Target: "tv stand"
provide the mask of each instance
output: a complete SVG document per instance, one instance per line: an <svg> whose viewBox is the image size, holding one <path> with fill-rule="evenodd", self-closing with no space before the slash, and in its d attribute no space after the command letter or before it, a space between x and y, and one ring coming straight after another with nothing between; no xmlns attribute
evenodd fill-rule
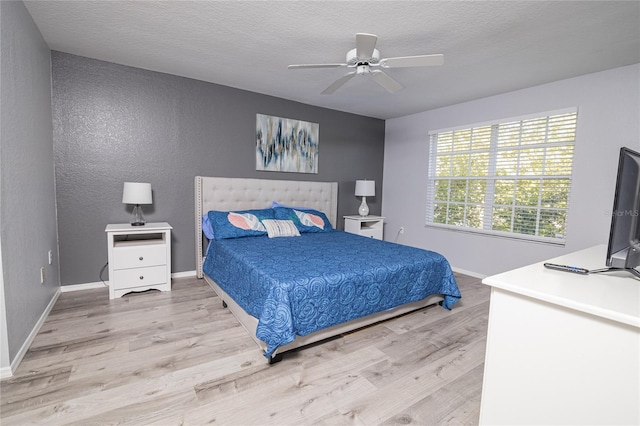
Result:
<svg viewBox="0 0 640 426"><path fill-rule="evenodd" d="M589 271L589 274L594 274L612 272L625 271L630 273L634 275L638 278L640 278L640 271L639 271L634 268L625 268L607 267L609 268L598 269Z"/></svg>
<svg viewBox="0 0 640 426"><path fill-rule="evenodd" d="M578 274L549 269L542 262L485 278L482 283L492 286L480 418L480 425L557 424L589 424L593 425L640 424L640 362L640 283L624 269L609 270L607 274ZM606 245L602 245L552 259L546 262L568 265L578 265L590 270L606 269Z"/></svg>

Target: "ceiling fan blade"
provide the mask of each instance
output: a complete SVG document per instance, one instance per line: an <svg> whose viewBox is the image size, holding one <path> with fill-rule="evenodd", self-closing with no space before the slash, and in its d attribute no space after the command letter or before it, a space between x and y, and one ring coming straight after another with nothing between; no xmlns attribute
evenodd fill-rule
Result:
<svg viewBox="0 0 640 426"><path fill-rule="evenodd" d="M325 95L329 95L334 93L337 89L341 87L348 81L356 74L355 70L354 72L350 72L346 74L337 80L322 92L321 93Z"/></svg>
<svg viewBox="0 0 640 426"><path fill-rule="evenodd" d="M372 34L362 33L356 33L356 54L358 59L368 59L372 58L373 54L377 41L377 36Z"/></svg>
<svg viewBox="0 0 640 426"><path fill-rule="evenodd" d="M331 68L346 67L347 65L348 64L338 63L328 63L326 64L298 64L290 65L289 64L288 69L299 69L320 68Z"/></svg>
<svg viewBox="0 0 640 426"><path fill-rule="evenodd" d="M393 68L412 67L433 66L444 65L444 55L440 54L433 54L431 55L424 55L400 57L389 58L381 59L378 65L384 68Z"/></svg>
<svg viewBox="0 0 640 426"><path fill-rule="evenodd" d="M371 77L379 84L391 93L395 93L403 89L403 86L382 71L378 70L372 70L370 73Z"/></svg>

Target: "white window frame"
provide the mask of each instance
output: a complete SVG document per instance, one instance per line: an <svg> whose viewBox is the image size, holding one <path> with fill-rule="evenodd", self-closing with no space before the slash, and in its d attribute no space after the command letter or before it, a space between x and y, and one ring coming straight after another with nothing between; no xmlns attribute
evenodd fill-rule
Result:
<svg viewBox="0 0 640 426"><path fill-rule="evenodd" d="M577 138L577 119L578 107L568 108L526 115L467 125L429 131L429 152L426 213L425 222L427 227L431 227L456 231L544 243L564 246L566 241L566 234L568 223L568 214L573 171L573 163L575 156L575 142ZM571 146L573 151L571 171L569 175L556 176L540 174L530 176L522 175L509 177L515 180L537 179L541 182L545 179L559 179L568 180L566 207L556 208L565 212L564 229L564 234L551 237L513 232L513 219L511 224L512 232L492 230L492 212L494 207L495 181L505 177L496 175L497 141L497 129L499 125L536 119L540 119L572 113L576 114L576 125L573 141L560 144L518 145L518 149L527 149L545 146ZM462 224L453 225L434 222L435 213L436 181L441 179L455 181L456 175L439 178L436 174L436 163L437 135L445 133L459 131L470 131L491 126L491 138L490 147L487 151L489 156L488 173L486 177L477 177L459 176L460 180L483 180L485 184L485 196L482 203L483 217L481 228L473 227ZM548 207L541 208L540 204L536 207L527 206L536 210L536 234L538 231L538 226L541 210L555 210ZM447 206L457 204L466 206L470 204L466 201L458 203L447 201ZM513 208L518 207L514 201ZM469 155L473 155L473 151L469 151ZM449 195L452 193L449 187Z"/></svg>

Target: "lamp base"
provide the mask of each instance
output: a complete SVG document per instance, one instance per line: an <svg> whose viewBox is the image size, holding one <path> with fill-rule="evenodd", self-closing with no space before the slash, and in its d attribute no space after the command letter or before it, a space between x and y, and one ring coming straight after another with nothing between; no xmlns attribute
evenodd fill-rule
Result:
<svg viewBox="0 0 640 426"><path fill-rule="evenodd" d="M130 222L131 226L143 226L147 223L146 222L145 218L144 218L142 209L139 204L136 204L133 210Z"/></svg>
<svg viewBox="0 0 640 426"><path fill-rule="evenodd" d="M368 206L366 202L366 197L364 196L363 195L361 204L358 210L359 215L363 217L364 217L368 216L369 212L369 210Z"/></svg>

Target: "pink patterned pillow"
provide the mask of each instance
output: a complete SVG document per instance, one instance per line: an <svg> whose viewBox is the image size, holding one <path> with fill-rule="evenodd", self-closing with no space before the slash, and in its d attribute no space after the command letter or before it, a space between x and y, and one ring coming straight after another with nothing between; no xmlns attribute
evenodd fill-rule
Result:
<svg viewBox="0 0 640 426"><path fill-rule="evenodd" d="M327 232L333 229L329 220L325 214L319 211L311 209L305 210L300 210L289 208L279 207L274 209L276 219L280 219L291 220L296 226L301 233L310 232Z"/></svg>
<svg viewBox="0 0 640 426"><path fill-rule="evenodd" d="M252 236L267 235L267 231L261 221L265 219L275 219L274 213L273 209L263 209L236 211L210 211L207 213L213 234L215 240Z"/></svg>

